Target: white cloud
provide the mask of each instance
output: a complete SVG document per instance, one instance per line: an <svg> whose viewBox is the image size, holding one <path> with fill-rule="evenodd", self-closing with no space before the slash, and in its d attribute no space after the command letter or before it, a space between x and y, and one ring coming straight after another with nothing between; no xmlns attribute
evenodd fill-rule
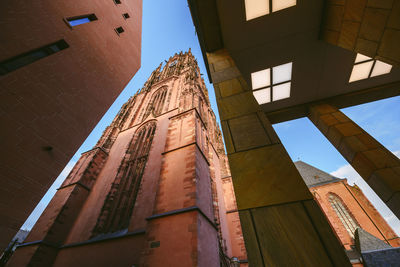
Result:
<svg viewBox="0 0 400 267"><path fill-rule="evenodd" d="M24 229L31 230L33 226L36 222L47 206L57 191L57 188L59 188L73 167L76 163L76 161L72 160L68 162L68 163L60 174L48 190L44 196L37 205L33 211L27 219L21 228L22 229Z"/></svg>
<svg viewBox="0 0 400 267"><path fill-rule="evenodd" d="M400 236L400 221L392 212L386 205L376 194L363 179L351 166L352 165L348 164L338 168L337 170L331 173L331 175L342 178L347 178L349 184L356 184L363 192L368 199L381 214L396 233L396 234ZM394 151L393 154L400 158L400 151Z"/></svg>

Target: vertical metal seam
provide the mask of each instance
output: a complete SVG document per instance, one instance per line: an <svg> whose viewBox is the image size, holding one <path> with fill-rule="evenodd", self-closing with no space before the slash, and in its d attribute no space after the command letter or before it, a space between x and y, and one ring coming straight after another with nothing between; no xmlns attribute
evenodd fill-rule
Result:
<svg viewBox="0 0 400 267"><path fill-rule="evenodd" d="M261 246L259 240L256 227L252 212L251 213L251 209L249 209L249 212L253 228L253 230L254 230L257 243L259 251L260 256L262 260L263 266L265 267L265 261L261 250Z"/></svg>

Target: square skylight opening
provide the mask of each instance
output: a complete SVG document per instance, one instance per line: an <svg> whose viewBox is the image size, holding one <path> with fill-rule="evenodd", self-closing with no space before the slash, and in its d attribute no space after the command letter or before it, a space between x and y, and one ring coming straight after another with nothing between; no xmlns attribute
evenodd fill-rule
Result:
<svg viewBox="0 0 400 267"><path fill-rule="evenodd" d="M258 91L253 91L253 94L257 102L261 105L261 104L265 104L271 102L271 93L270 88L265 88L267 89L256 90Z"/></svg>
<svg viewBox="0 0 400 267"><path fill-rule="evenodd" d="M350 76L349 82L353 82L356 81L386 74L390 73L392 68L392 65L382 62L361 54L357 54L351 75Z"/></svg>
<svg viewBox="0 0 400 267"><path fill-rule="evenodd" d="M390 73L392 68L392 65L385 63L381 61L377 60L374 65L373 70L371 74L371 77L373 77L381 75Z"/></svg>
<svg viewBox="0 0 400 267"><path fill-rule="evenodd" d="M264 15L269 14L269 1L271 0L245 0L246 19L247 21Z"/></svg>
<svg viewBox="0 0 400 267"><path fill-rule="evenodd" d="M268 86L270 85L270 68L266 69L252 73L251 74L252 88L253 90Z"/></svg>
<svg viewBox="0 0 400 267"><path fill-rule="evenodd" d="M271 100L275 101L287 98L291 97L290 96L290 94L291 82L287 82L289 83L286 83L275 86L272 87L273 92L272 93L273 99Z"/></svg>
<svg viewBox="0 0 400 267"><path fill-rule="evenodd" d="M272 0L272 12L274 12L291 7L296 5L296 0Z"/></svg>
<svg viewBox="0 0 400 267"><path fill-rule="evenodd" d="M291 80L292 68L292 62L284 64L274 67L273 68L273 82L271 83L275 84Z"/></svg>
<svg viewBox="0 0 400 267"><path fill-rule="evenodd" d="M264 104L275 101L283 99L290 97L292 72L292 68L293 62L286 63L259 71L251 73L251 80L252 84L253 94L259 104Z"/></svg>
<svg viewBox="0 0 400 267"><path fill-rule="evenodd" d="M367 79L369 76L369 72L370 74L373 65L373 61L370 61L362 63L355 65L354 65L349 81L350 82L359 81L357 80Z"/></svg>

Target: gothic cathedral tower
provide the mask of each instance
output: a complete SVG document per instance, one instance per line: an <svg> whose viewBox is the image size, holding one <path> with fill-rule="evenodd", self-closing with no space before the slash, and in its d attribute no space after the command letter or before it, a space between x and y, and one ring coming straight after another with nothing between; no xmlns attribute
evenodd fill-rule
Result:
<svg viewBox="0 0 400 267"><path fill-rule="evenodd" d="M141 90L128 100L92 150L84 152L32 230L25 243L19 247L9 263L9 266L210 266L228 266L229 259L236 257L244 263L246 255L229 172L220 130L210 106L208 93L198 67L197 62L190 52L176 54L168 60L165 66L160 65L151 75Z"/></svg>

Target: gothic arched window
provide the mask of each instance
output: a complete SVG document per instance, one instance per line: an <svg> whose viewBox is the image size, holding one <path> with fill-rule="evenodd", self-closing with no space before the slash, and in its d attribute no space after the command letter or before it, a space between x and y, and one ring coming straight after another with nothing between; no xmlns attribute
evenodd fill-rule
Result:
<svg viewBox="0 0 400 267"><path fill-rule="evenodd" d="M162 112L167 93L167 87L163 87L155 92L152 97L151 100L148 105L146 111L143 116L142 120L145 120L150 114L152 112L154 116L155 117L159 116Z"/></svg>
<svg viewBox="0 0 400 267"><path fill-rule="evenodd" d="M348 232L353 239L355 231L359 226L357 222L350 213L340 198L336 195L331 193L328 199L333 209L339 218L345 228Z"/></svg>
<svg viewBox="0 0 400 267"><path fill-rule="evenodd" d="M156 123L152 121L140 127L132 139L119 168L110 190L106 198L96 224L92 232L92 237L99 234L108 233L119 231L127 228L131 217L142 178L148 158L156 127Z"/></svg>

